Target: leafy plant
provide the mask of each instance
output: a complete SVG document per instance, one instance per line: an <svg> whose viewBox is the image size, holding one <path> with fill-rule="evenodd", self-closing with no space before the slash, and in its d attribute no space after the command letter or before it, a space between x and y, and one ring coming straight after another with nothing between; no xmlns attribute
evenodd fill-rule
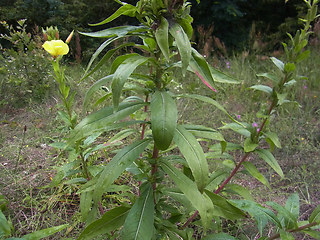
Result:
<svg viewBox="0 0 320 240"><path fill-rule="evenodd" d="M0 87L0 94L1 98L0 105L5 106L23 106L30 101L34 100L39 102L40 101L47 97L52 85L49 78L49 73L43 69L48 69L47 61L44 61L43 51L39 49L38 45L40 41L40 37L36 35L33 35L26 30L26 19L17 20L17 26L13 26L4 21L0 22L0 23L6 30L7 34L1 34L0 38L5 40L10 43L11 47L7 49L1 49L0 61L2 66L0 72L1 76Z"/></svg>
<svg viewBox="0 0 320 240"><path fill-rule="evenodd" d="M309 51L304 49L308 42L310 24L316 17L318 1L305 1L309 9L304 23L305 27L297 32L294 37L290 35L291 44L284 44L287 61L271 58L279 73L276 77L268 72L258 75L272 81L271 85L255 85L250 88L267 95L270 106L260 116L261 124L241 122L233 118L222 105L212 98L196 94L176 94L170 90L174 81L174 71L180 68L183 78L188 77L187 72L194 73L210 89L216 93L215 83L237 83L233 79L210 66L201 54L194 49L190 41L192 34L192 18L189 14L191 5L185 1L139 0L136 6L118 1L122 6L111 16L94 26L108 23L123 15L134 17L141 23L137 26L121 26L90 33L81 33L87 36L107 39L94 53L89 63L83 79L91 75L111 58L116 51L126 48L132 48L131 53L118 56L112 63L110 73L93 84L84 99L84 106L87 110L94 94L102 89L107 93L93 104L98 105L111 95L113 104L90 114L71 129L67 144L61 144L61 148L72 149L82 158L81 168L85 168L89 155L103 148L106 144L94 146L94 142L104 137L105 133L112 133L119 131L114 137L122 139L130 136L127 145L117 150L111 160L105 165L92 166L80 190L80 207L82 216L87 226L77 239L92 239L100 235L113 239L189 239L195 237L206 239L236 239L221 230L224 221L241 221L251 215L256 221L260 239L292 239L293 232L303 232L312 236L317 236L313 228L319 226L319 206L311 215L308 223L299 221L299 199L297 195L290 196L285 207L272 202L267 202L277 213L253 201L249 191L240 185L229 183L243 165L248 174L270 188L269 182L249 159L250 155L256 154L278 174L283 177L282 169L272 154L274 147L281 148L280 141L275 133L269 130L272 115L278 107L283 107L290 102L286 98L289 87L299 80L296 74L296 64L308 57ZM219 131L208 127L189 124L182 124L183 120L178 118L177 101L181 98L189 98L211 104L224 113L231 123L225 122L220 130L231 130L243 136L245 140L242 144L227 142ZM130 172L139 190L135 195L129 194L124 196L130 201L122 201L105 213L102 204L108 197L108 193L121 192L117 180L125 171ZM97 57L113 42L121 38L133 39L128 43L124 43L114 49L108 50L96 65L92 66ZM80 166L77 157L73 157L65 168L62 178L67 176L75 166ZM207 156L200 143L201 139L208 139L218 143L210 146ZM268 223L275 225L273 236L269 237L264 230ZM238 162L230 155L234 151L243 152L242 157ZM149 67L148 74L134 72L143 65ZM210 166L206 157L214 158L215 166ZM261 146L264 141L269 144L270 149ZM127 97L122 101L122 94L125 90ZM93 146L84 148L85 143ZM176 156L177 148L181 154ZM135 132L140 127L139 135ZM201 221L194 221L199 216Z"/></svg>

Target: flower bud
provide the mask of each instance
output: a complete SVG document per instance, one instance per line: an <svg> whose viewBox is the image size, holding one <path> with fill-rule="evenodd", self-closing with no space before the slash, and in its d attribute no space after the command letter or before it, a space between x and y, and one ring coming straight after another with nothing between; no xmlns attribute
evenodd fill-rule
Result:
<svg viewBox="0 0 320 240"><path fill-rule="evenodd" d="M74 31L74 29L69 35L66 40L65 42L68 44L69 44L72 38Z"/></svg>

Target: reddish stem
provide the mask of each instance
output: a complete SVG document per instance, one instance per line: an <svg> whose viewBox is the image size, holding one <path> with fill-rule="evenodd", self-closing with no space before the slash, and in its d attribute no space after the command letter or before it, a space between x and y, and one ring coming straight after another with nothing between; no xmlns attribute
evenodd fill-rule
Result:
<svg viewBox="0 0 320 240"><path fill-rule="evenodd" d="M308 224L307 224L295 229L292 229L286 231L288 232L298 232L311 227L315 226L319 224L319 222L313 222ZM279 238L280 236L279 232L278 234L276 234L273 236L269 238L269 240L273 240Z"/></svg>
<svg viewBox="0 0 320 240"><path fill-rule="evenodd" d="M139 138L144 139L145 129L146 129L146 125L144 122L142 125L141 137ZM140 180L138 184L139 186L138 196L140 196L140 190L141 182ZM147 112L148 107L149 106L145 105L144 110L144 112ZM146 95L145 103L146 102L147 104L148 100L148 95ZM141 152L140 157L142 157L142 153Z"/></svg>
<svg viewBox="0 0 320 240"><path fill-rule="evenodd" d="M222 191L226 184L228 184L236 173L237 173L241 166L243 162L247 159L251 152L247 152L233 170L230 174L228 178L222 183L214 193L217 194ZM194 211L196 212L191 216L189 218L186 222L182 227L183 228L187 227L199 213L198 211ZM275 107L277 103L277 99L274 99L269 108L267 115L270 115L272 111L273 108ZM261 125L258 131L258 138L260 134L266 123L267 119L268 118L266 118Z"/></svg>
<svg viewBox="0 0 320 240"><path fill-rule="evenodd" d="M153 192L154 204L156 204L155 194L156 188L155 173L157 172L158 166L157 168L157 164L156 162L159 155L159 151L155 145L154 146L152 159L154 160L154 163L152 164L151 175L153 178Z"/></svg>

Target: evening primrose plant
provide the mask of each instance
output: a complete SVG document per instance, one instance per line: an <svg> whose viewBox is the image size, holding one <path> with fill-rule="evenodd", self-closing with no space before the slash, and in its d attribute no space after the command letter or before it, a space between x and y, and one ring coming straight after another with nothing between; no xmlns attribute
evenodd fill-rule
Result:
<svg viewBox="0 0 320 240"><path fill-rule="evenodd" d="M108 143L101 144L105 137L113 135L114 140L127 139L126 144L116 149L111 160L99 162L88 167L90 178L84 179L79 191L81 216L87 225L78 239L151 239L236 239L237 236L231 236L223 227L227 221L239 224L251 217L256 221L257 231L255 239L294 239L294 232L302 232L320 240L318 229L320 222L320 207L316 208L307 221L299 221L299 196L295 194L291 195L284 206L268 201L265 207L255 202L249 190L233 181L235 174L242 174L239 170L244 167L246 173L270 188L270 184L250 160L249 156L257 156L272 168L281 178L285 175L272 153L274 148L281 148L280 139L269 128L273 115L279 106L283 107L290 102L286 97L288 91L299 79L296 73L296 64L308 57L307 43L311 24L317 16L317 8L318 0L305 0L308 10L307 17L303 19L304 27L293 36L289 35L291 42L283 45L286 53L286 60L282 61L276 58L270 58L278 70L277 76L267 73L258 74L267 81L267 85L253 85L249 90L260 91L268 97L264 100L271 106L260 111L259 120L254 125L233 118L221 104L209 97L196 94L174 94L175 72L180 71L182 75L181 82L192 73L215 94L220 94L216 90L216 84L237 84L238 82L209 65L204 58L193 46L191 39L193 32L190 12L191 4L184 0L139 0L135 6L119 1L120 7L114 14L94 26L106 24L123 15L136 18L140 24L114 27L91 33L81 33L86 36L106 39L93 55L82 80L90 76L110 60L116 52L127 50L125 54L118 55L112 63L109 74L96 81L88 90L84 100L84 108L86 113L91 106L102 105L101 109L91 113L72 128L65 147L77 149L80 143L91 144L90 150L86 151L83 159L85 164L90 155L106 147ZM226 118L219 130L200 125L184 124L185 120L178 117L177 101L183 97L211 104L225 114ZM243 136L244 143L228 143L220 131L231 130ZM128 173L132 176L131 185L134 190L128 191L127 187L118 183L122 175ZM123 199L115 204L107 204L110 194L120 193ZM207 139L213 142L206 154L199 141ZM110 49L111 43L123 39L130 40ZM104 94L99 100L92 101L97 92ZM112 97L112 105L105 106L105 99ZM78 159L74 158L64 169L69 169ZM58 79L63 77L63 72L55 70ZM238 160L232 156L240 154L243 156ZM97 63L93 64L103 52L104 54ZM209 161L216 163L209 166ZM272 226L267 231L266 226Z"/></svg>
<svg viewBox="0 0 320 240"><path fill-rule="evenodd" d="M64 55L68 54L69 50L68 42L69 43L73 35L73 30L65 41L59 40L54 39L54 40L45 41L45 43L41 46L53 57L52 62L53 68L55 75L55 79L59 85L59 89L60 97L62 101L65 108L66 112L59 112L59 114L69 128L74 128L77 118L76 114L72 110L72 106L75 95L74 91L70 96L70 87L66 83L64 75L64 71L62 67L61 69L59 63ZM49 38L44 31L45 40ZM59 36L57 28L55 35Z"/></svg>

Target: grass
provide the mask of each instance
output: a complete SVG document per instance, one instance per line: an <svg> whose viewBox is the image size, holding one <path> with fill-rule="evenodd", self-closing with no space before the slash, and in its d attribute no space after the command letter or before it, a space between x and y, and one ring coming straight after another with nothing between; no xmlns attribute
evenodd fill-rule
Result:
<svg viewBox="0 0 320 240"><path fill-rule="evenodd" d="M65 133L60 121L56 118L57 111L61 109L56 96L52 96L40 104L30 104L23 108L7 108L2 110L0 120L0 195L4 195L8 202L5 214L14 227L13 236L20 236L41 229L66 223L70 223L70 227L64 235L57 234L49 239L74 238L83 226L80 222L79 203L79 198L76 185L61 185L55 189L48 186L55 174L55 166L60 165L66 161L66 157L58 151L48 146L52 141L63 138ZM279 162L285 174L285 178L281 179L262 162L255 158L251 159L272 184L272 189L270 193L256 180L242 175L234 180L251 189L255 198L259 201L272 200L283 204L289 195L294 192L298 192L301 199L302 211L302 218L306 217L315 206L320 203L320 171L319 167L320 153L320 92L319 69L316 64L320 62L319 49L314 48L308 61L299 67L299 74L309 76L309 81L300 80L297 84L296 90L292 89L290 97L297 100L300 106L292 104L286 108L282 108L275 114L270 128L279 134L282 145L281 149L275 150L274 155ZM183 80L184 87L179 91L195 92L216 98L234 116L241 115L241 119L251 122L260 121L256 113L268 106L259 101L266 97L262 94L248 89L251 85L264 83L263 79L256 77L257 73L274 71L270 61L257 60L255 56L250 56L246 58L234 56L229 59L230 69L224 64L225 60L221 62L220 68L241 81L236 85L217 85L218 93L214 95L193 76L189 75ZM185 99L179 101L179 118L191 123L202 124L218 129L226 119L222 113L208 105ZM73 89L77 91L76 109L81 114L81 102L87 88L104 73L100 73L78 84L84 69L77 65L67 67L66 74ZM240 239L254 239L252 226L249 222L243 224L243 228L238 234ZM236 142L242 139L231 132L223 132L227 141ZM233 231L240 231L236 226Z"/></svg>

